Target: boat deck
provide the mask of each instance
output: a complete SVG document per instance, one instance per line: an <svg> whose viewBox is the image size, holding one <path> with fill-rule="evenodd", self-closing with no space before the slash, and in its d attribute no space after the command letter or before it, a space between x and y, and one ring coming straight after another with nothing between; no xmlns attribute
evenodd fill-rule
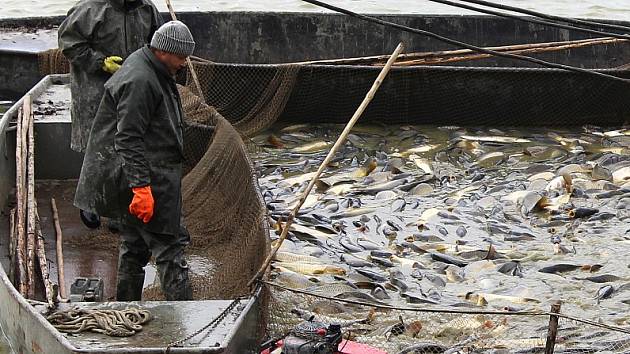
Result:
<svg viewBox="0 0 630 354"><path fill-rule="evenodd" d="M118 236L110 232L104 225L99 229L91 230L84 226L79 216L79 210L72 205L77 180L52 181L38 181L36 188L36 192L43 233L49 246L46 253L49 259L51 276L54 282L57 282L57 265L54 247L55 243L55 235L51 207L51 198L55 198L57 206L64 239L63 243L65 278L66 288L69 292L71 283L78 277L96 277L104 280L104 299L110 301L115 299L118 252ZM154 266L150 265L146 267L145 287L150 286L154 281L156 272Z"/></svg>
<svg viewBox="0 0 630 354"><path fill-rule="evenodd" d="M88 303L72 303L60 304L59 310L66 310L71 308L92 309L112 309L121 310L132 307L139 307L150 312L153 317L151 321L144 325L142 331L130 337L111 337L101 334L90 332L85 332L78 334L69 334L65 336L77 350L84 349L94 351L102 349L122 349L129 350L155 348L163 348L170 343L185 338L203 327L216 317L230 305L231 301L227 300L213 300L209 301L180 302L164 301ZM186 343L186 346L198 348L214 348L225 342L227 338L234 329L234 324L245 307L247 301L243 301L236 309L229 312L224 320L217 327L210 331L206 330Z"/></svg>
<svg viewBox="0 0 630 354"><path fill-rule="evenodd" d="M161 353L169 343L185 338L206 325L230 305L232 300L165 301L115 302L117 260L118 256L118 236L108 231L106 227L95 230L88 230L81 222L78 211L72 204L76 180L50 180L36 182L37 199L43 234L46 239L47 252L51 281L57 282L57 266L55 248L55 234L50 199L55 198L63 231L66 286L69 292L71 282L77 277L97 277L104 280L104 297L106 302L84 302L60 303L58 310L66 310L74 307L89 309L123 309L137 306L149 311L154 318L144 326L142 331L131 337L110 337L103 334L88 332L77 334L63 334L75 349L82 352ZM236 350L229 347L241 348L250 347L255 344L253 334L257 329L257 309L251 307L253 302L249 299L245 299L214 328L206 330L186 343L185 348L176 349L172 352L201 353L241 353L240 349ZM188 259L194 274L199 274L209 271L208 266L193 256ZM155 285L156 273L153 265L149 264L146 268L145 289ZM6 246L2 248L0 259L4 268L8 269ZM38 288L38 299L43 300L43 290ZM43 305L35 305L36 310L43 311ZM6 245L6 241L0 236L0 244ZM8 229L5 218L3 226Z"/></svg>

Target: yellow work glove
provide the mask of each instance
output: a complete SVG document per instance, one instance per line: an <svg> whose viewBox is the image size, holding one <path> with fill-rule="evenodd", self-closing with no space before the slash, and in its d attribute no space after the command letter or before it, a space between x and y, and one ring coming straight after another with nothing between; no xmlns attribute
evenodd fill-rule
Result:
<svg viewBox="0 0 630 354"><path fill-rule="evenodd" d="M105 58L103 63L102 70L111 74L113 74L120 68L123 61L123 58L122 58L118 56L110 56Z"/></svg>

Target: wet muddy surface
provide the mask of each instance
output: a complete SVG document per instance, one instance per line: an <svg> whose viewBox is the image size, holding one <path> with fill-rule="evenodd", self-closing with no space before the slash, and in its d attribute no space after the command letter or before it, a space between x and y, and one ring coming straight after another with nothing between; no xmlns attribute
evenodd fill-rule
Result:
<svg viewBox="0 0 630 354"><path fill-rule="evenodd" d="M66 287L69 291L71 283L78 277L95 277L103 279L105 283L104 291L106 299L113 300L115 296L115 287L118 252L118 236L108 231L105 227L94 230L88 229L82 222L79 215L79 210L72 205L76 184L76 180L62 181L54 181L39 181L36 187L36 192L43 233L47 240L47 255L50 265L50 273L55 283L57 279L57 267L55 247L55 231L53 221L51 205L51 198L55 198L63 234L63 246Z"/></svg>
<svg viewBox="0 0 630 354"><path fill-rule="evenodd" d="M169 343L186 337L205 325L230 305L230 301L192 302L142 302L142 309L149 311L153 317L151 321L143 325L143 330L131 337L108 337L101 334L88 332L76 335L66 335L71 343L78 348L83 349L130 348L149 348L164 347ZM237 306L235 311L229 312L224 321L213 330L197 337L190 342L196 346L211 347L218 343L224 343L240 313L246 305L242 304ZM138 303L105 303L81 304L79 308L100 309L115 309L120 310L131 307L138 307ZM64 310L77 305L63 304L59 310Z"/></svg>
<svg viewBox="0 0 630 354"><path fill-rule="evenodd" d="M43 180L38 183L36 190L38 201L38 208L40 215L44 234L47 240L47 255L50 266L50 273L53 281L57 282L57 267L55 247L55 233L50 199L55 197L63 234L63 246L66 287L69 291L71 283L78 277L92 277L101 278L105 282L104 291L104 298L109 301L115 301L117 272L119 237L117 233L112 233L107 226L109 221L103 217L100 228L94 230L88 229L82 222L79 215L79 210L72 205L77 180ZM163 299L157 278L155 265L152 260L145 268L145 278L144 287L149 291L143 295L143 300L158 300ZM212 274L213 264L205 257L188 251L187 260L190 266L193 276L206 279Z"/></svg>
<svg viewBox="0 0 630 354"><path fill-rule="evenodd" d="M454 127L395 126L360 126L355 128L307 200L273 264L273 280L288 287L304 289L334 297L393 305L518 311L522 310L547 311L554 300L563 300L563 312L622 326L628 325L630 300L630 262L626 256L630 247L630 130L587 127L572 129L469 129ZM341 131L342 126L315 126L295 125L271 130L253 139L267 149L254 157L264 198L273 221L284 220ZM322 315L321 309L303 308L296 302L295 309ZM342 317L351 320L352 312Z"/></svg>

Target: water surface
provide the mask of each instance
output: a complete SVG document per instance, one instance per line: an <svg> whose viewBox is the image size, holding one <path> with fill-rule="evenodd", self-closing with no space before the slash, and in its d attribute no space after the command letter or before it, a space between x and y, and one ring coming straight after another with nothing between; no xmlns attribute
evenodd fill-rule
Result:
<svg viewBox="0 0 630 354"><path fill-rule="evenodd" d="M630 8L627 2L622 0L587 0L581 1L559 0L552 1L546 0L505 0L496 2L563 16L615 19L620 20L630 20ZM213 1L177 0L172 2L176 11L277 11L300 12L321 12L321 8L296 0L286 0L266 1L262 0L242 1L231 1L225 0ZM333 3L338 6L365 13L407 13L430 14L471 14L471 12L427 1L407 0L385 0L381 1L371 0L364 1L350 0L340 0ZM0 17L17 17L55 15L63 15L77 1L71 0L5 0L0 11ZM161 11L166 11L166 7L163 1L158 0L154 2Z"/></svg>

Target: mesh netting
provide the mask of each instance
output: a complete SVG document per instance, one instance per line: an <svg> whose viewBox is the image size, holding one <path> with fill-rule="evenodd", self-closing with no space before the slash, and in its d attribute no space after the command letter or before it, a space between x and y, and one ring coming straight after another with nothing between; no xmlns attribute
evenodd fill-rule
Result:
<svg viewBox="0 0 630 354"><path fill-rule="evenodd" d="M504 68L484 67L482 61L478 67L453 66L449 65L394 67L361 118L362 123L481 125L528 126L573 126L586 124L619 125L629 121L630 91L625 83L591 75L552 69L519 67L520 63ZM244 136L250 136L277 121L292 122L345 123L357 107L378 74L380 67L367 65L277 64L235 64L215 63L199 59L194 64L206 102L233 124ZM59 58L59 54L49 50L39 57L43 68ZM630 78L630 71L622 68L603 70L608 74ZM51 72L63 72L62 66L58 68Z"/></svg>
<svg viewBox="0 0 630 354"><path fill-rule="evenodd" d="M191 251L205 253L214 261L215 269L211 281L204 282L203 297L228 298L246 294L248 290L246 285L261 265L266 255L267 245L264 206L257 189L257 184L252 178L251 164L237 131L224 118L216 117L212 142L202 158L183 180L184 217L193 240Z"/></svg>
<svg viewBox="0 0 630 354"><path fill-rule="evenodd" d="M329 291L322 293L299 293L268 283L271 296L269 334L272 338L284 336L300 323L311 321L327 324L336 323L342 326L344 338L368 345L392 353L536 353L545 351L550 324L550 313L488 312L471 310L435 308L425 305L414 308L391 309L370 304L364 301L360 304L341 299L332 300L336 293ZM555 353L625 353L630 346L630 335L627 330L596 324L585 324L577 320L560 317L554 348Z"/></svg>
<svg viewBox="0 0 630 354"><path fill-rule="evenodd" d="M627 353L630 348L630 329L626 328L624 332L617 330L612 330L603 325L597 324L588 324L581 321L561 317L558 322L558 331L554 353Z"/></svg>
<svg viewBox="0 0 630 354"><path fill-rule="evenodd" d="M194 65L206 102L233 124L240 133L246 136L250 136L271 126L277 119L283 111L288 101L297 77L300 67L296 65L262 65L255 70L241 71L241 65L232 64L228 65L221 65L210 62L195 61ZM190 76L187 82L191 82Z"/></svg>
<svg viewBox="0 0 630 354"><path fill-rule="evenodd" d="M39 70L42 75L69 73L70 68L69 62L58 48L54 48L38 53Z"/></svg>
<svg viewBox="0 0 630 354"><path fill-rule="evenodd" d="M549 317L543 314L519 315L508 313L450 312L446 309L442 312L430 312L431 308L426 306L406 311L347 303L342 300L334 301L310 295L297 293L270 286L271 296L270 319L269 331L272 336L282 336L295 326L306 320L341 324L344 334L347 339L366 344L390 353L443 353L448 350L459 349L461 353L472 352L483 352L506 348L509 352L537 352L544 348Z"/></svg>

